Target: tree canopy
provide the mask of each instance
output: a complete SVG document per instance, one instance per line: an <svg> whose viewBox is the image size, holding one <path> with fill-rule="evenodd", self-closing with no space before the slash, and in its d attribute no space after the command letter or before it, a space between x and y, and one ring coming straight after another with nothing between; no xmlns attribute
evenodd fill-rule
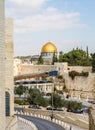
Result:
<svg viewBox="0 0 95 130"><path fill-rule="evenodd" d="M56 63L58 61L57 56L54 52L53 54L52 62L53 66L55 61Z"/></svg>
<svg viewBox="0 0 95 130"><path fill-rule="evenodd" d="M38 60L38 64L43 64L43 59L41 55L40 56Z"/></svg>
<svg viewBox="0 0 95 130"><path fill-rule="evenodd" d="M73 48L73 50L69 52L64 54L63 57L61 56L62 59L60 61L64 62L68 62L69 65L75 66L79 65L77 66L90 66L91 64L91 58L89 57L88 50L87 52L81 49L77 49L79 48L75 49L75 51Z"/></svg>
<svg viewBox="0 0 95 130"><path fill-rule="evenodd" d="M91 54L92 58L92 72L95 73L95 53Z"/></svg>
<svg viewBox="0 0 95 130"><path fill-rule="evenodd" d="M47 102L46 101L43 97L43 96L39 90L35 88L33 90L32 87L29 91L29 96L28 100L30 104L35 104L41 106L39 105L43 106L47 106Z"/></svg>
<svg viewBox="0 0 95 130"><path fill-rule="evenodd" d="M19 85L19 86L15 88L15 93L19 95L20 96L23 94L25 89L23 85Z"/></svg>
<svg viewBox="0 0 95 130"><path fill-rule="evenodd" d="M62 107L62 100L60 95L52 93L54 94L52 96L54 97L52 97L51 97L50 102L51 105L52 103L52 99L53 98L53 104L55 108L59 108Z"/></svg>

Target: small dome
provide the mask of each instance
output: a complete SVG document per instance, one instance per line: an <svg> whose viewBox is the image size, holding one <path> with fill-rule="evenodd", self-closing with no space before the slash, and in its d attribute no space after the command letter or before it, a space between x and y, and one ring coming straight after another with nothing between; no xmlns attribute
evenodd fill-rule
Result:
<svg viewBox="0 0 95 130"><path fill-rule="evenodd" d="M47 52L53 53L55 53L53 52L57 53L57 49L55 45L53 43L49 42L48 42L42 47L41 51L42 53L45 52L49 53Z"/></svg>

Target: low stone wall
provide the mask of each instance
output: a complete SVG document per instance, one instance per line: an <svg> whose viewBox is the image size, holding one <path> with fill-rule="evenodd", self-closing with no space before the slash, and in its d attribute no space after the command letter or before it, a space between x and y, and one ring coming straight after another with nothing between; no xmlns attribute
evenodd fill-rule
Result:
<svg viewBox="0 0 95 130"><path fill-rule="evenodd" d="M31 128L31 130L38 130L38 128L30 121L21 117L18 117L18 121L20 121L30 126Z"/></svg>
<svg viewBox="0 0 95 130"><path fill-rule="evenodd" d="M14 116L6 118L7 125L6 126L5 130L18 130L17 120L17 116Z"/></svg>
<svg viewBox="0 0 95 130"><path fill-rule="evenodd" d="M94 108L90 108L89 111L89 130L95 130L95 106Z"/></svg>

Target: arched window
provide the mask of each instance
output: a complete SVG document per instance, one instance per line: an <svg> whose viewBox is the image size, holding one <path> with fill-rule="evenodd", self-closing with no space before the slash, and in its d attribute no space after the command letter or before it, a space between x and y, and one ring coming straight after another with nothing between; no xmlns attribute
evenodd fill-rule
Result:
<svg viewBox="0 0 95 130"><path fill-rule="evenodd" d="M10 116L10 96L9 92L5 92L5 112L6 116Z"/></svg>

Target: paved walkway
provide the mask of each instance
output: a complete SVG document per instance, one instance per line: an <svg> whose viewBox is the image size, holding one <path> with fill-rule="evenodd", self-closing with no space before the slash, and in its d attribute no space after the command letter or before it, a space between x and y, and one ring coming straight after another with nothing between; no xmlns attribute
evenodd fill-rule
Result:
<svg viewBox="0 0 95 130"><path fill-rule="evenodd" d="M18 122L18 130L33 130L32 127L23 122L19 121Z"/></svg>
<svg viewBox="0 0 95 130"><path fill-rule="evenodd" d="M70 130L86 130L88 129L84 129L74 125L70 124L68 125L72 125L71 126L72 129Z"/></svg>
<svg viewBox="0 0 95 130"><path fill-rule="evenodd" d="M25 123L21 121L18 121L18 130L32 130L34 129ZM71 124L70 124L72 128L71 130L86 130L77 126L75 126Z"/></svg>

